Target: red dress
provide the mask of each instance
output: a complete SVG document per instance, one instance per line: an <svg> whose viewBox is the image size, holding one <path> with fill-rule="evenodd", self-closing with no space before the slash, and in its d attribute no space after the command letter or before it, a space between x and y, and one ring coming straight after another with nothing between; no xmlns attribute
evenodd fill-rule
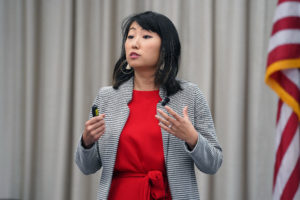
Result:
<svg viewBox="0 0 300 200"><path fill-rule="evenodd" d="M171 199L166 172L163 150L163 146L161 130L155 117L157 108L156 109L157 104L161 99L159 95L159 91L139 91L133 90L133 95L132 100L129 104L130 114L120 137L114 172L108 199L115 200L129 199L134 200Z"/></svg>

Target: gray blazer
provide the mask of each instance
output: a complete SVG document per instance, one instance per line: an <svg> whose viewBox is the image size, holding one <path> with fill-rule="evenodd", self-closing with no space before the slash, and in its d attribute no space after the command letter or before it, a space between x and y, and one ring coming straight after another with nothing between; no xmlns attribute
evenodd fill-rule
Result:
<svg viewBox="0 0 300 200"><path fill-rule="evenodd" d="M176 112L181 115L184 107L188 105L188 113L191 121L199 134L198 140L196 145L192 151L189 150L186 143L165 131L161 129L163 141L163 145L165 162L171 195L173 200L178 200L199 199L198 189L196 179L194 165L201 171L205 173L212 174L216 173L222 162L222 150L217 140L214 125L208 105L200 89L194 84L185 81L181 81L182 90L171 96L168 105ZM129 114L128 103L131 101L133 88L133 79L123 83L117 91L111 87L107 87L101 88L94 102L99 108L101 113L107 114L105 118L106 128L105 132L101 137L90 149L84 149L80 141L78 144L75 159L76 163L81 171L85 174L91 174L97 172L102 166L103 170L98 190L98 200L107 199L110 188L118 146L119 137L128 118ZM166 97L166 93L164 89L160 88L159 94L162 100ZM160 102L156 107L166 112Z"/></svg>

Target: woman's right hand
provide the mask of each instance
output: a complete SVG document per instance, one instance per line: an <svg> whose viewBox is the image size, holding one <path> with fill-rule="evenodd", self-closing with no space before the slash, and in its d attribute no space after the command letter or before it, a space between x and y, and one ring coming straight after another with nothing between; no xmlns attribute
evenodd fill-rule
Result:
<svg viewBox="0 0 300 200"><path fill-rule="evenodd" d="M84 132L82 137L83 141L83 145L88 148L89 147L90 147L104 134L105 130L105 124L104 117L105 119L105 114L100 114L99 116L93 117L87 121L86 120Z"/></svg>

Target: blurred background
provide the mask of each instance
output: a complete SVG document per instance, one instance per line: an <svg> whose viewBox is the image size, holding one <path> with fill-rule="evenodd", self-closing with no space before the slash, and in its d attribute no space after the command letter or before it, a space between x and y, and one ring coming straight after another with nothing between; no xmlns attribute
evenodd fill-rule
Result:
<svg viewBox="0 0 300 200"><path fill-rule="evenodd" d="M111 84L113 67L120 54L121 46L121 23L124 18L132 14L149 10L161 13L169 17L178 29L182 46L181 68L178 77L198 84L208 100L214 119L218 138L223 149L224 159L222 166L215 176L207 175L196 170L201 200L259 200L271 199L273 169L275 154L275 125L277 102L277 96L264 84L267 52L273 17L277 0L125 0L0 0L0 199L48 200L52 199L59 200L95 200L101 171L89 176L83 175L74 163L74 153L85 122L88 118L90 107L100 87Z"/></svg>

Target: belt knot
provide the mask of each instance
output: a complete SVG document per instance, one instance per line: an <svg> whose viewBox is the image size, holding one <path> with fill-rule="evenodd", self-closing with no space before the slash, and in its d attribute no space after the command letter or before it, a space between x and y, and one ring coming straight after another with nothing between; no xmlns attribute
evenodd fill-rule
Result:
<svg viewBox="0 0 300 200"><path fill-rule="evenodd" d="M148 178L147 185L148 183L148 192L150 192L151 197L156 200L156 199L160 199L166 196L165 188L164 179L162 172L157 170L153 170L148 172L146 177Z"/></svg>

